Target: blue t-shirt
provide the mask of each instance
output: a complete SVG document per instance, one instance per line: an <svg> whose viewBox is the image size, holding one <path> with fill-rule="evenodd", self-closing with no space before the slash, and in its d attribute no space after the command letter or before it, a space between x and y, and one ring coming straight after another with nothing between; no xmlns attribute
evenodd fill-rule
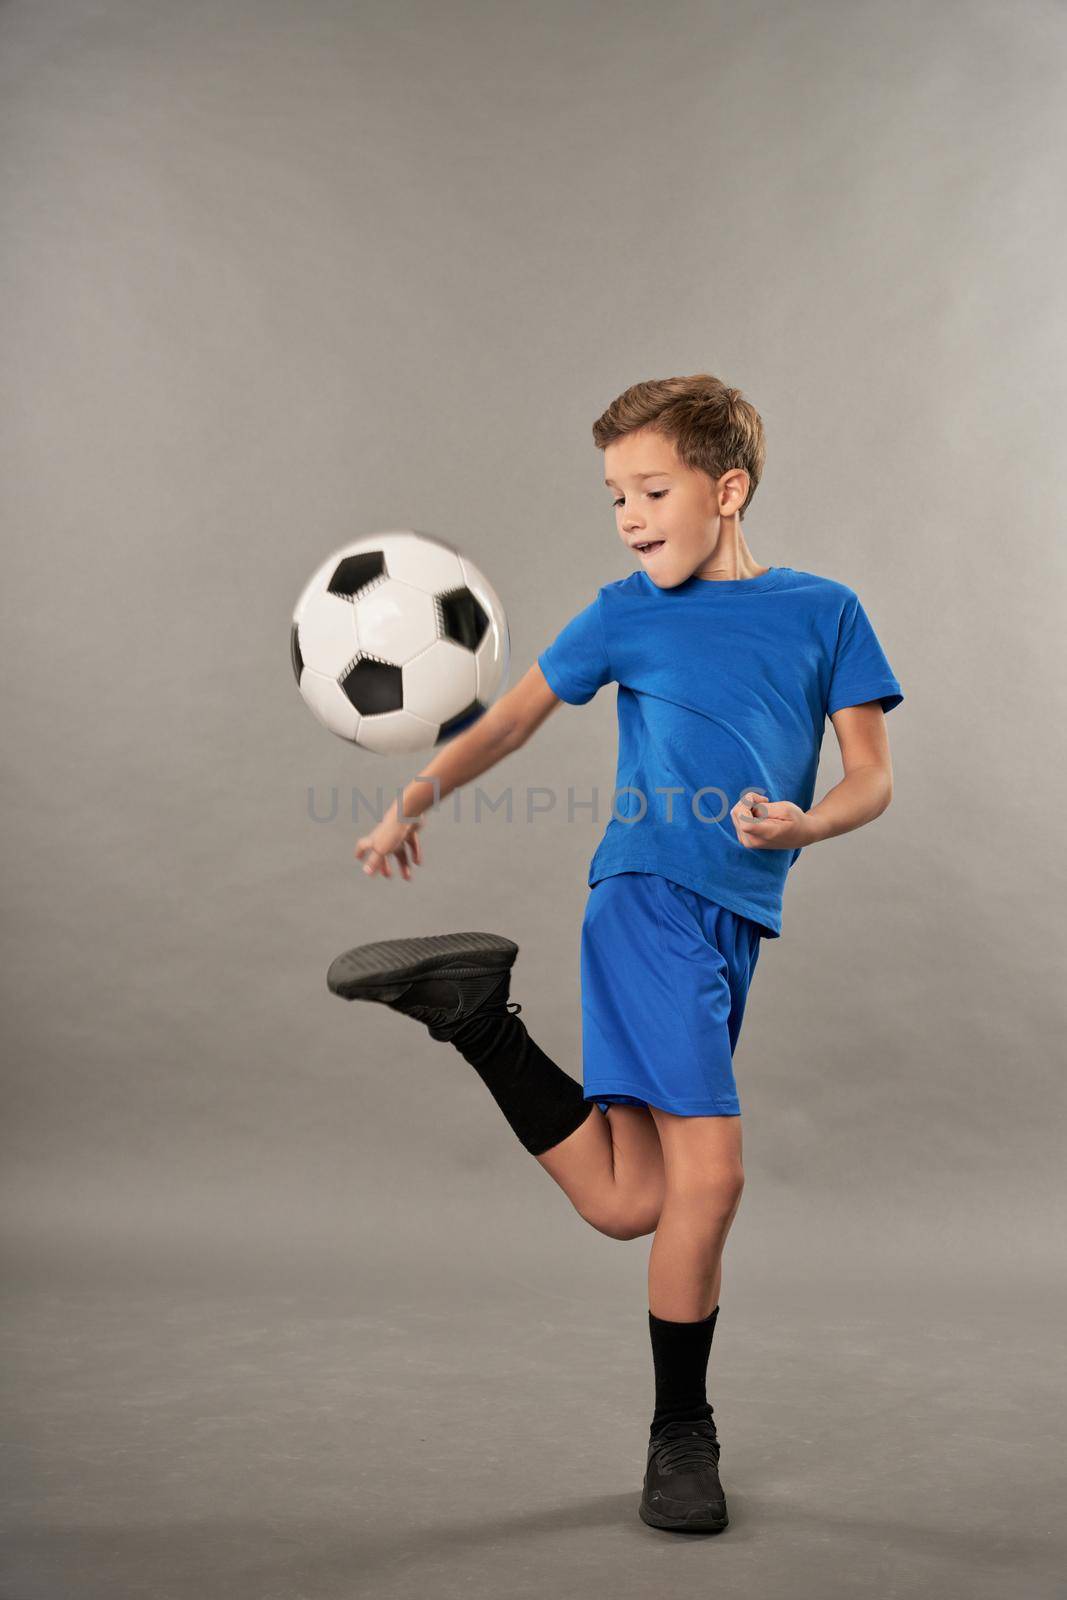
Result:
<svg viewBox="0 0 1067 1600"><path fill-rule="evenodd" d="M667 877L758 923L766 937L781 935L784 882L801 849L748 849L737 837L729 812L748 787L810 809L827 715L840 708L877 699L888 713L904 696L856 592L843 583L787 567L773 567L751 579L709 580L693 576L672 588L659 589L643 570L600 588L595 599L567 624L537 660L550 687L560 700L583 705L608 681L617 681L618 763L610 820L589 867L588 884L619 872L646 871Z"/></svg>

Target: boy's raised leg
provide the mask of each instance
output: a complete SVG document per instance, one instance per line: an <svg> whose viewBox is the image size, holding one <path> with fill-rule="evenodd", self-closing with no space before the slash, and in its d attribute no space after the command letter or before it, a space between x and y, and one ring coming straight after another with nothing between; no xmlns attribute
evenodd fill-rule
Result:
<svg viewBox="0 0 1067 1600"><path fill-rule="evenodd" d="M424 1023L433 1039L451 1043L475 1069L493 1095L523 1147L541 1163L591 1225L614 1237L630 1238L653 1231L663 1192L663 1167L656 1127L645 1108L614 1105L605 1117L574 1080L541 1050L517 1015L522 1006L508 1000L511 967L519 950L515 942L497 934L457 933L377 942L353 948L332 962L327 979L329 989L346 1000L374 1000Z"/></svg>
<svg viewBox="0 0 1067 1600"><path fill-rule="evenodd" d="M664 1166L658 1131L648 1108L618 1103L590 1117L564 1141L536 1158L566 1193L581 1216L599 1231L617 1239L631 1239L653 1233L660 1217L664 1192Z"/></svg>

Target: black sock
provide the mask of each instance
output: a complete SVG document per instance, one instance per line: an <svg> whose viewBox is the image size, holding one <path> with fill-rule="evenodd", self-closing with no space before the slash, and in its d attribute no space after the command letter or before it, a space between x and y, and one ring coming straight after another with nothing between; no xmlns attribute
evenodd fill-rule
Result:
<svg viewBox="0 0 1067 1600"><path fill-rule="evenodd" d="M650 1432L653 1436L666 1424L673 1421L712 1420L712 1408L706 1398L706 1374L715 1325L719 1309L718 1304L707 1318L692 1322L677 1322L658 1318L649 1308L649 1324L655 1372L655 1410Z"/></svg>
<svg viewBox="0 0 1067 1600"><path fill-rule="evenodd" d="M541 1155L574 1132L595 1108L595 1101L584 1099L583 1087L569 1076L540 1049L517 1014L492 1012L472 1016L451 1037L450 1041L482 1078L521 1143L530 1154Z"/></svg>

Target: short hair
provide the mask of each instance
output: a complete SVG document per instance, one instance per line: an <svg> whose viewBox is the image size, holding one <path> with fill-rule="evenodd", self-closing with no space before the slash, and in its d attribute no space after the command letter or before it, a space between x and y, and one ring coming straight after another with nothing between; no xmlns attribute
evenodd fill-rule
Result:
<svg viewBox="0 0 1067 1600"><path fill-rule="evenodd" d="M679 457L689 468L704 471L713 482L731 468L743 468L750 476L749 492L738 514L741 520L754 495L765 463L765 434L759 413L740 391L707 372L693 375L635 383L618 396L592 426L594 445L601 450L622 437L645 427L672 441Z"/></svg>

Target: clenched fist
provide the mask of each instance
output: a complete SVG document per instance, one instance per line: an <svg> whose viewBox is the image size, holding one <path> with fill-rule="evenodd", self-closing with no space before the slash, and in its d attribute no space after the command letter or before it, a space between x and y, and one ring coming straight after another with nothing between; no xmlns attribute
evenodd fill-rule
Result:
<svg viewBox="0 0 1067 1600"><path fill-rule="evenodd" d="M746 849L790 849L804 846L812 842L814 837L807 813L790 801L771 801L763 792L752 789L746 792L730 812L739 840Z"/></svg>

